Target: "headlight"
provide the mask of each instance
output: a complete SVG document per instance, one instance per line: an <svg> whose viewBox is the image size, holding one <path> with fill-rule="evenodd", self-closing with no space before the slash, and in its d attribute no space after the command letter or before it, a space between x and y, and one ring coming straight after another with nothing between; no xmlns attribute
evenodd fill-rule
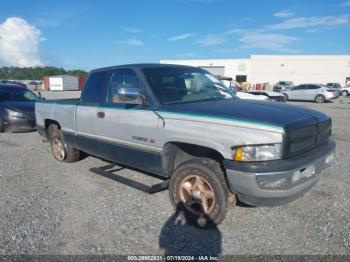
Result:
<svg viewBox="0 0 350 262"><path fill-rule="evenodd" d="M270 144L266 145L256 145L240 146L235 149L234 154L234 160L239 161L259 161L274 160L281 159L282 157L282 144Z"/></svg>
<svg viewBox="0 0 350 262"><path fill-rule="evenodd" d="M9 115L10 116L16 118L25 118L25 115L22 113L15 111L7 109L5 109Z"/></svg>

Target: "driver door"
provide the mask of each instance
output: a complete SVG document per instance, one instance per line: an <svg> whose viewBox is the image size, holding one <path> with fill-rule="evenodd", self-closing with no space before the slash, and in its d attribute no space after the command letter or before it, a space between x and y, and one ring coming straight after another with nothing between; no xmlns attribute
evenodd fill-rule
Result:
<svg viewBox="0 0 350 262"><path fill-rule="evenodd" d="M130 69L118 69L111 72L107 87L106 97L104 103L98 108L96 124L97 128L97 133L101 141L100 147L101 155L106 159L145 170L158 173L160 166L160 156L161 148L158 142L158 116L149 108L142 105L141 98L126 97L121 92L128 89L138 90L142 94L140 87L140 82L135 72Z"/></svg>

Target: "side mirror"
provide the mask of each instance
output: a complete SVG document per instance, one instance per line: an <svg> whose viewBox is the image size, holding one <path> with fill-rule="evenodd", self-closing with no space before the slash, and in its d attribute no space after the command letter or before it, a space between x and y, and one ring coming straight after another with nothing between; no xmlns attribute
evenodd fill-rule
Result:
<svg viewBox="0 0 350 262"><path fill-rule="evenodd" d="M118 93L119 94L114 95L113 98L113 103L126 104L141 105L145 105L146 103L146 101L144 95L140 94L138 88L130 87L122 87L124 88L119 88Z"/></svg>

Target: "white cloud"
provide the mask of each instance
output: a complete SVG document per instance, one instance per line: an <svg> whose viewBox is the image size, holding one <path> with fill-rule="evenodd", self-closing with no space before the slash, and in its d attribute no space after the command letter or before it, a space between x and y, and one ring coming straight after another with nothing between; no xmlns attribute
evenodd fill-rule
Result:
<svg viewBox="0 0 350 262"><path fill-rule="evenodd" d="M193 34L189 33L184 33L186 34L183 34L175 36L168 38L169 41L176 41L188 39L188 38L193 37Z"/></svg>
<svg viewBox="0 0 350 262"><path fill-rule="evenodd" d="M45 40L42 36L41 31L34 26L29 24L26 20L18 17L11 17L6 19L4 23L0 24L0 60L4 62L6 65L23 67L40 66L44 65L39 56L39 43Z"/></svg>
<svg viewBox="0 0 350 262"><path fill-rule="evenodd" d="M140 33L143 31L139 28L135 27L124 27L124 29L123 27L124 31L131 33Z"/></svg>
<svg viewBox="0 0 350 262"><path fill-rule="evenodd" d="M125 44L129 46L144 46L144 45L143 41L136 39L127 39L129 40L119 41L118 42L118 43Z"/></svg>
<svg viewBox="0 0 350 262"><path fill-rule="evenodd" d="M287 29L304 28L322 26L334 26L348 24L350 21L349 16L350 18L350 15L340 15L338 16L327 16L315 17L317 16L311 17L300 17L289 19L277 24L266 26L265 29L270 30L282 30Z"/></svg>
<svg viewBox="0 0 350 262"><path fill-rule="evenodd" d="M280 52L285 52L296 53L299 51L288 47L291 44L297 42L300 38L274 33L267 33L253 32L245 34L237 40L242 44L241 48L251 48L262 49Z"/></svg>
<svg viewBox="0 0 350 262"><path fill-rule="evenodd" d="M204 38L197 41L195 42L198 44L204 47L208 46L212 46L219 45L225 42L227 40L223 37L218 35L212 34L205 36Z"/></svg>
<svg viewBox="0 0 350 262"><path fill-rule="evenodd" d="M340 6L345 7L349 7L350 5L350 1L347 1L342 3L341 2Z"/></svg>
<svg viewBox="0 0 350 262"><path fill-rule="evenodd" d="M290 17L294 15L294 13L288 10L283 10L278 12L277 12L273 14L275 17L284 18Z"/></svg>

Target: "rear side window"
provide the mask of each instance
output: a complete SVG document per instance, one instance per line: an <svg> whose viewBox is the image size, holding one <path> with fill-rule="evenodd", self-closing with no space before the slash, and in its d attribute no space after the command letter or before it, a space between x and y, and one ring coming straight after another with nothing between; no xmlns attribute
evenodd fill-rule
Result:
<svg viewBox="0 0 350 262"><path fill-rule="evenodd" d="M308 85L308 88L309 90L318 89L320 88L320 86L314 85Z"/></svg>
<svg viewBox="0 0 350 262"><path fill-rule="evenodd" d="M84 102L102 102L104 99L104 94L105 94L104 90L104 86L106 78L106 74L108 74L104 71L99 71L101 72L95 72L91 73L83 90L81 100Z"/></svg>

